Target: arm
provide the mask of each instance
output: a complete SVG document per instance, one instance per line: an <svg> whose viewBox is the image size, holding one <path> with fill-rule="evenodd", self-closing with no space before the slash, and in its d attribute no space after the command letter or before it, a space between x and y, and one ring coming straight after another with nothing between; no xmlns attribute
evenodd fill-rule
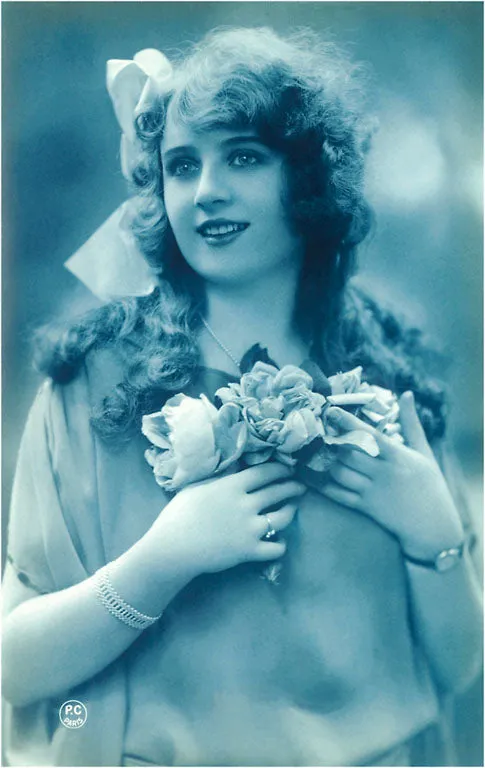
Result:
<svg viewBox="0 0 485 768"><path fill-rule="evenodd" d="M437 445L435 454L448 486L462 525L462 541L466 542L462 558L452 570L440 573L431 568L421 567L408 559L405 560L415 619L415 631L424 648L441 647L441 664L437 665L440 660L438 655L435 660L434 669L436 681L444 691L460 692L475 680L481 670L483 641L481 624L482 610L482 595L480 583L480 554L466 496L457 476L458 470L449 465L448 457L442 445ZM443 603L445 599L454 616L453 632L448 632L446 607ZM420 424L415 420L416 440L420 440ZM448 634L448 643L438 642L439 637L446 638ZM472 595L472 600L463 600L463 595ZM478 636L473 636L473 632L478 632Z"/></svg>
<svg viewBox="0 0 485 768"><path fill-rule="evenodd" d="M408 446L394 442L349 414L339 411L334 414L344 428L356 428L372 430L380 449L379 457L373 458L353 450L342 450L339 459L330 471L334 481L329 483L322 492L334 500L370 516L396 536L401 546L408 578L414 631L426 654L437 685L444 691L459 691L467 687L480 671L482 642L482 606L478 578L467 551L453 570L441 573L412 563L406 556L431 563L441 551L458 545L465 540L465 531L450 492L425 436L416 413L412 396L402 396L401 401L401 423Z"/></svg>
<svg viewBox="0 0 485 768"><path fill-rule="evenodd" d="M457 693L467 688L475 679L480 671L482 663L482 606L480 589L471 558L465 549L462 560L452 571L441 573L419 566L405 560L410 587L416 637L426 652L435 681L442 691Z"/></svg>
<svg viewBox="0 0 485 768"><path fill-rule="evenodd" d="M28 599L13 609L3 623L2 679L4 697L15 706L25 706L39 699L52 697L77 685L97 674L126 650L139 635L139 631L113 617L97 599L91 578L61 591ZM168 541L161 545L159 555L164 568L154 568L153 558L148 537L143 537L115 562L112 581L115 588L128 602L142 612L152 616L159 615L174 596L191 579L191 572L187 566L170 556ZM4 591L16 590L16 585L10 582L18 578L12 568L7 570L4 581Z"/></svg>
<svg viewBox="0 0 485 768"><path fill-rule="evenodd" d="M296 510L296 503L283 503L307 490L304 486L290 479L291 471L281 464L269 463L228 476L189 486L181 491L163 510L146 534L114 563L112 578L114 588L128 603L149 616L156 616L190 580L199 574L223 570L249 560L264 561L279 558L285 551L285 543L260 540L267 530L266 516L259 514L268 507L284 505L270 514L272 527L281 531L291 522ZM119 656L139 635L139 631L124 624L108 612L95 596L91 577L76 585L55 593L33 598L14 608L4 623L3 656L3 694L13 705L22 706L61 693L94 676Z"/></svg>

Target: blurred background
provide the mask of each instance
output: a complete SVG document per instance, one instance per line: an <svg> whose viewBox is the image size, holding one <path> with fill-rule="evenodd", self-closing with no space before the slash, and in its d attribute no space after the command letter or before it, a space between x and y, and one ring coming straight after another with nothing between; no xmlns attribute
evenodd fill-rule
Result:
<svg viewBox="0 0 485 768"><path fill-rule="evenodd" d="M39 381L31 366L31 338L34 327L61 314L77 313L94 303L88 293L62 265L126 197L118 156L119 132L104 85L106 59L131 57L141 48L156 47L168 55L199 39L205 32L219 25L270 26L283 33L305 25L348 47L355 58L370 64L373 103L380 125L369 161L368 195L376 210L377 222L373 235L360 251L363 276L387 302L422 327L445 355L444 373L454 402L449 433L464 470L477 528L481 525L482 493L482 147L483 81L482 3L474 2L6 2L2 4L3 56L3 531L5 527L17 450L26 415ZM478 683L457 702L455 717L461 765L482 765L482 683Z"/></svg>

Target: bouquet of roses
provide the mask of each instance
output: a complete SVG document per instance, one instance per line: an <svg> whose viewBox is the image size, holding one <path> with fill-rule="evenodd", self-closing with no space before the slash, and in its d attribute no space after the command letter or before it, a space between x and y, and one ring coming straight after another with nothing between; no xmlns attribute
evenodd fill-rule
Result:
<svg viewBox="0 0 485 768"><path fill-rule="evenodd" d="M203 393L196 399L181 393L170 398L160 411L143 417L142 431L152 444L144 456L152 467L157 483L168 491L177 491L189 484L220 474L241 460L247 465L258 464L272 459L290 465L299 464L319 473L327 471L335 458L335 446L346 444L374 456L379 455L379 448L372 434L364 430L340 431L326 422L325 413L330 406L339 406L351 411L376 428L400 439L398 420L399 408L396 396L391 391L362 381L362 367L326 378L315 365L319 391L315 391L314 379L307 370L291 365L280 368L258 360L249 372L242 374L240 381L218 389L214 405Z"/></svg>
<svg viewBox="0 0 485 768"><path fill-rule="evenodd" d="M337 446L345 444L375 457L379 455L379 447L373 435L364 429L340 430L327 422L325 414L329 406L337 406L351 411L365 422L397 439L402 440L398 422L399 408L396 396L389 390L362 381L362 367L326 378L315 363L308 363L305 368L288 365L280 369L270 362L259 359L238 381L216 391L214 404L203 394L196 398L181 393L170 398L160 411L143 417L142 432L153 445L145 451L146 460L152 466L156 482L168 492L175 492L190 484L218 475L231 468L237 471L241 465L253 465L273 460L289 465L304 467L307 480L314 472L321 480L335 459ZM267 580L276 584L281 568L279 561L266 567L262 573Z"/></svg>

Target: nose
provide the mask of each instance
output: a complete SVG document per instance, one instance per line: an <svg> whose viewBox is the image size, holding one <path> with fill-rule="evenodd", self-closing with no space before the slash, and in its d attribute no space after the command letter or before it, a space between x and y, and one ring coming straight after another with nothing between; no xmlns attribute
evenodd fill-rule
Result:
<svg viewBox="0 0 485 768"><path fill-rule="evenodd" d="M205 208L220 204L230 202L232 194L231 189L224 176L223 170L215 164L205 164L201 171L194 197L194 202L195 206Z"/></svg>

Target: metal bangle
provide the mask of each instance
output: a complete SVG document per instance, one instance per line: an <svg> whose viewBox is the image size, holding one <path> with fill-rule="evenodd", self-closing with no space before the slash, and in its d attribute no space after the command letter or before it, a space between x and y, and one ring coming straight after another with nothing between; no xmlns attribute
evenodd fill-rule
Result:
<svg viewBox="0 0 485 768"><path fill-rule="evenodd" d="M93 580L95 593L100 601L110 614L122 622L133 628L142 631L160 619L161 615L153 617L140 612L124 600L118 593L112 585L109 574L109 563L98 570L94 575Z"/></svg>
<svg viewBox="0 0 485 768"><path fill-rule="evenodd" d="M463 557L466 541L464 541L457 546L445 549L438 553L434 560L428 561L415 558L405 553L404 554L404 559L409 562L420 567L442 573L454 568Z"/></svg>

